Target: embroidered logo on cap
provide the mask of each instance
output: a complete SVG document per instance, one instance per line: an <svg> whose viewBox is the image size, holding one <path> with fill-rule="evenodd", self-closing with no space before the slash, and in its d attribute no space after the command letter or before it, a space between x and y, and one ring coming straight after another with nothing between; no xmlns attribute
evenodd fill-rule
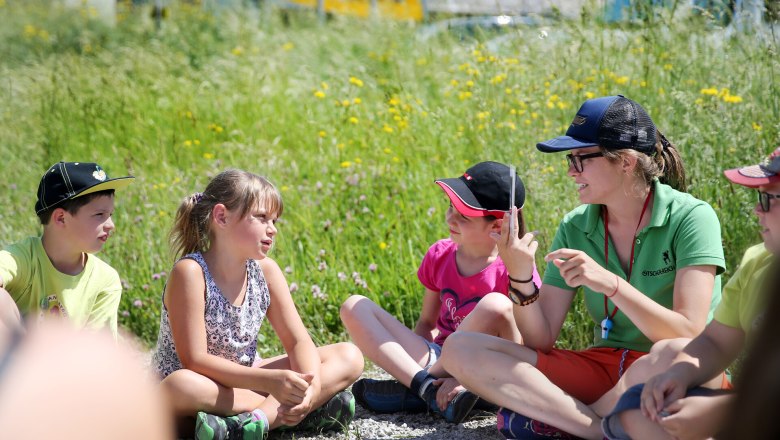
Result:
<svg viewBox="0 0 780 440"><path fill-rule="evenodd" d="M584 124L587 120L587 118L583 116L577 114L572 122L572 125L580 125Z"/></svg>
<svg viewBox="0 0 780 440"><path fill-rule="evenodd" d="M106 173L103 170L98 167L97 170L92 173L92 176L97 180L101 181L105 181L107 176L106 177Z"/></svg>

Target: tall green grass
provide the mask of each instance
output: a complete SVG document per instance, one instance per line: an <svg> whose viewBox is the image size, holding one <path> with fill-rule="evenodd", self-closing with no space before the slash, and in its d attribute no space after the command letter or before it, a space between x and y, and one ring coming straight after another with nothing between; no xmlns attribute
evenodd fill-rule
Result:
<svg viewBox="0 0 780 440"><path fill-rule="evenodd" d="M415 272L428 245L448 234L443 215L449 203L433 179L458 175L470 165L486 159L516 164L529 192L524 214L531 229L541 230L539 264L562 216L579 203L562 156L537 153L535 143L564 133L580 103L589 97L621 93L643 104L664 133L680 148L691 177L690 192L714 205L721 220L730 275L745 247L760 241L753 211L754 192L728 184L720 172L726 168L755 162L780 142L777 42L743 36L726 39L717 25L703 17L671 17L663 10L643 23L603 26L592 11L579 20L516 29L498 39L488 34L456 37L448 34L421 41L413 24L375 20L361 21L335 17L322 24L311 11L282 14L274 10L208 11L175 1L158 31L146 8L120 3L118 23L112 28L93 18L90 10L66 10L50 2L0 0L0 153L6 160L0 195L0 242L7 244L40 231L32 210L38 179L47 166L59 160L98 161L110 175L134 174L138 181L117 195L116 232L100 256L118 269L126 285L120 323L149 343L155 341L165 274L172 264L165 239L180 199L203 188L211 176L225 168L237 167L266 175L281 189L286 206L277 246L272 255L287 272L300 313L318 344L345 339L337 308L352 293L368 295L411 327L420 311L422 291ZM593 333L579 304L565 324L560 343L566 347L587 345ZM267 325L261 336L261 352L268 354L280 348Z"/></svg>

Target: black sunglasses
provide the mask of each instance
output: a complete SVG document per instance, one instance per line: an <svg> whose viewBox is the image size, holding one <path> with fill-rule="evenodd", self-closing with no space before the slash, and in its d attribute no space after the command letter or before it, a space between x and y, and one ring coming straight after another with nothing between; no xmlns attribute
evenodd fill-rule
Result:
<svg viewBox="0 0 780 440"><path fill-rule="evenodd" d="M763 212L769 212L771 207L770 203L771 199L780 199L780 195L771 194L766 192L758 191L759 199L759 203L761 208Z"/></svg>
<svg viewBox="0 0 780 440"><path fill-rule="evenodd" d="M579 173L583 172L583 161L586 159L598 157L601 157L605 154L602 152L593 153L580 155L567 154L566 156L569 166L573 166L575 170Z"/></svg>

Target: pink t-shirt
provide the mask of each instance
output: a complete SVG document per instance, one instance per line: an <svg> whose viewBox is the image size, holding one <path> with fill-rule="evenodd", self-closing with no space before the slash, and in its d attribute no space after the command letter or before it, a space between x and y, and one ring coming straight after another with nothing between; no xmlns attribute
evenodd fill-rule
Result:
<svg viewBox="0 0 780 440"><path fill-rule="evenodd" d="M459 273L456 262L456 256L457 244L450 239L442 239L433 244L425 255L418 271L418 278L425 287L440 294L441 305L436 325L439 333L434 342L441 345L448 336L455 331L466 316L471 312L482 297L491 292L499 292L507 296L508 277L506 268L500 257L480 272L468 277L464 277ZM533 281L537 286L541 286L541 280L535 266L533 272Z"/></svg>

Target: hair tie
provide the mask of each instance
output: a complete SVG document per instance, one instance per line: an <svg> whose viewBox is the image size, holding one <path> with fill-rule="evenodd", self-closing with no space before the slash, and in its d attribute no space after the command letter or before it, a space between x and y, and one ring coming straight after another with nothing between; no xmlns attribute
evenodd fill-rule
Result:
<svg viewBox="0 0 780 440"><path fill-rule="evenodd" d="M204 196L205 195L201 192L196 192L191 195L190 198L192 200L193 204L197 204L201 202Z"/></svg>
<svg viewBox="0 0 780 440"><path fill-rule="evenodd" d="M669 149L671 146L670 142L668 140L660 131L657 131L659 135L661 143L663 150L669 150Z"/></svg>

